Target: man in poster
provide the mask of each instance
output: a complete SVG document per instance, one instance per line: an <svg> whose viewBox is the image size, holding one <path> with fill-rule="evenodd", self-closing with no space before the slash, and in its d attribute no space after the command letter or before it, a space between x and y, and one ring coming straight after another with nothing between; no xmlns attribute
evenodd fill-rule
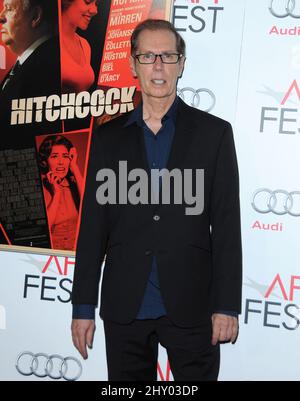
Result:
<svg viewBox="0 0 300 401"><path fill-rule="evenodd" d="M73 310L72 335L74 344L83 357L87 358L87 346L91 347L95 329L94 314L98 299L98 291L102 262L106 253L106 260L102 284L100 315L104 322L109 380L129 380L134 381L157 380L158 343L166 348L174 380L217 380L220 361L220 342L235 342L238 331L238 315L241 309L241 267L242 263L239 200L238 170L231 126L228 122L188 106L176 96L177 82L183 71L185 59L185 43L170 23L162 20L146 20L134 30L131 40L131 68L141 87L142 102L137 109L100 127L93 137L83 205L72 294ZM189 215L185 213L186 199L180 204L145 203L129 204L101 204L96 196L99 185L95 177L105 168L115 172L120 160L126 161L131 169L142 169L148 173L154 169L204 169L204 207L201 214ZM171 189L175 195L176 189L175 180Z"/></svg>
<svg viewBox="0 0 300 401"><path fill-rule="evenodd" d="M1 41L17 56L16 62L0 84L0 119L1 129L9 130L4 137L0 147L5 148L6 136L10 146L14 144L8 134L14 130L19 137L18 142L25 143L28 138L30 146L35 144L32 138L34 127L27 125L25 131L21 126L11 127L11 103L13 99L20 99L60 93L60 64L57 10L57 1L39 0L4 0L0 16ZM35 126L35 134L45 132L59 132L60 124L48 124L44 126L40 124Z"/></svg>

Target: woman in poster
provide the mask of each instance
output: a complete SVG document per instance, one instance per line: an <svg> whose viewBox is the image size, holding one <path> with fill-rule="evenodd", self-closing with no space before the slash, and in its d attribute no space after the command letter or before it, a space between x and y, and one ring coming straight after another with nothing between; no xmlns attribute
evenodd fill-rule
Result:
<svg viewBox="0 0 300 401"><path fill-rule="evenodd" d="M87 40L77 33L77 28L84 31L88 28L92 18L98 13L98 0L62 0L61 47L61 67L62 93L77 93L88 90L94 84L95 76L91 63L91 47Z"/></svg>
<svg viewBox="0 0 300 401"><path fill-rule="evenodd" d="M80 200L83 188L83 179L77 163L77 151L69 139L61 135L52 135L45 138L39 148L39 165L42 176L47 213L53 249L70 250L74 250Z"/></svg>

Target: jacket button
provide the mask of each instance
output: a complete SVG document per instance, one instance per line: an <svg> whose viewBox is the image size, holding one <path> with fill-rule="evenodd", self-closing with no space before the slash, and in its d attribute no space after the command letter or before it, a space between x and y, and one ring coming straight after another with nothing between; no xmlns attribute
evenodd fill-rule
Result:
<svg viewBox="0 0 300 401"><path fill-rule="evenodd" d="M146 250L145 253L146 256L148 256L152 254L152 251L150 250Z"/></svg>
<svg viewBox="0 0 300 401"><path fill-rule="evenodd" d="M160 220L160 216L158 215L154 215L153 218L154 221L159 221Z"/></svg>

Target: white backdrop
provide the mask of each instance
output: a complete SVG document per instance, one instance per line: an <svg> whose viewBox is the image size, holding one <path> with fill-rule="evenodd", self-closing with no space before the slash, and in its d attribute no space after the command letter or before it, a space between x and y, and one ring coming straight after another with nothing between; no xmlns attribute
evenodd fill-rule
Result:
<svg viewBox="0 0 300 401"><path fill-rule="evenodd" d="M240 335L236 345L223 345L220 380L300 380L298 364L299 357L300 292L299 251L298 240L300 207L299 184L300 159L298 155L300 142L300 44L300 0L175 0L174 23L187 42L187 59L185 72L179 83L180 93L186 102L230 121L234 129L240 172L244 269L243 286L243 311L240 317ZM70 333L71 313L70 294L74 260L18 253L0 252L0 380L52 380L49 376L45 378L20 375L15 366L18 355L25 351L78 358L82 368L81 380L106 380L105 346L101 322L98 317L94 346L87 361L83 361L72 345ZM167 359L165 352L161 347L159 378L168 379ZM67 377L76 377L78 370L77 362L69 359ZM48 371L54 376L59 370L59 360L54 358L48 365ZM31 361L25 354L19 361L19 368L25 372ZM38 372L42 372L46 357L41 357Z"/></svg>

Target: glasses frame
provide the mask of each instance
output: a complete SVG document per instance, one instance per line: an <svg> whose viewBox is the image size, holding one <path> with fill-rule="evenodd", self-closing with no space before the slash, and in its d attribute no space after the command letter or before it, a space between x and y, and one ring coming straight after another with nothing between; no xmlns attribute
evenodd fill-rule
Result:
<svg viewBox="0 0 300 401"><path fill-rule="evenodd" d="M164 64L177 64L183 56L182 54L178 53L164 53L160 54L148 53L141 53L135 55L134 58L136 58L140 64L145 65L155 64L157 57L160 57L161 62ZM147 55L151 55L155 56L154 61L152 62L141 62L140 60L140 56ZM167 62L163 60L163 56L165 55L176 55L177 57L177 61L175 62Z"/></svg>

